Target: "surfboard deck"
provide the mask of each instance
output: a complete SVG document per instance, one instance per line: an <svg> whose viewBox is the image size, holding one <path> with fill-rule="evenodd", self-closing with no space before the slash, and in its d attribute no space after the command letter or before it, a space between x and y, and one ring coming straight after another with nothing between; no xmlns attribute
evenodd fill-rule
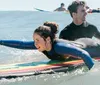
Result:
<svg viewBox="0 0 100 85"><path fill-rule="evenodd" d="M79 67L84 65L84 64L83 60L79 60L67 61L56 61L52 60L54 61L41 61L26 63L20 63L12 64L0 65L0 79L3 78L14 78L18 77L29 76L43 74L48 74L58 72L65 72L73 70ZM96 59L99 60L100 60L100 59Z"/></svg>

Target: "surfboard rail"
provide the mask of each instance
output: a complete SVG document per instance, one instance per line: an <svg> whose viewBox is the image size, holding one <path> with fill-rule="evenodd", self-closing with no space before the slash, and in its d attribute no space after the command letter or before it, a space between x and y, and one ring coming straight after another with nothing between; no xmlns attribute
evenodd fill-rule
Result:
<svg viewBox="0 0 100 85"><path fill-rule="evenodd" d="M84 65L85 65L83 61L84 60L75 60L71 61L40 61L36 62L24 63L8 64L4 65L0 65L0 79L5 78L9 79L12 78L27 76L37 75L42 74L49 74L57 72L66 72L74 70ZM100 58L97 58L95 59L100 61Z"/></svg>

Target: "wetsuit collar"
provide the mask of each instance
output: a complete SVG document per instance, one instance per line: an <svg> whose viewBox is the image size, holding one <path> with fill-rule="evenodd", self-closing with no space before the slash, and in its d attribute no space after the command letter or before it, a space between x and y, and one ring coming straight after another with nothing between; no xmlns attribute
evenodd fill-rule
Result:
<svg viewBox="0 0 100 85"><path fill-rule="evenodd" d="M84 25L84 21L82 24L78 25L73 22L71 23L75 26L79 26L79 27Z"/></svg>

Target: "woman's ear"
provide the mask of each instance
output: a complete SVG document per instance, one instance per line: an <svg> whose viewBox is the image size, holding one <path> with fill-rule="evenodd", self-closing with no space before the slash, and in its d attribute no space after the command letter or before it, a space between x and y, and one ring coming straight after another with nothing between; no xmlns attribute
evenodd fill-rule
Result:
<svg viewBox="0 0 100 85"><path fill-rule="evenodd" d="M50 37L47 37L46 40L46 42L51 42L51 41Z"/></svg>

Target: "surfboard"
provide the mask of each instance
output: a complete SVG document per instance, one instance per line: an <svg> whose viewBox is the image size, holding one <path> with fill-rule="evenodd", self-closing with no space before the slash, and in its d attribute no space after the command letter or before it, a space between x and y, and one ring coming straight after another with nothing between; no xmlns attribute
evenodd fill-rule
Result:
<svg viewBox="0 0 100 85"><path fill-rule="evenodd" d="M0 79L5 78L9 79L12 78L27 76L37 75L42 74L49 74L57 72L64 72L71 71L77 68L79 68L79 67L84 65L84 64L83 60L79 60L67 61L56 61L52 60L54 61L39 61L35 62L23 63L10 64L0 65ZM100 59L96 59L99 60L100 60Z"/></svg>
<svg viewBox="0 0 100 85"><path fill-rule="evenodd" d="M51 12L49 11L37 8L34 8L35 10L43 12Z"/></svg>
<svg viewBox="0 0 100 85"><path fill-rule="evenodd" d="M67 11L48 11L43 9L37 8L33 8L37 11L44 12L50 12L54 13L52 12L60 13L64 13L69 14L69 12Z"/></svg>

